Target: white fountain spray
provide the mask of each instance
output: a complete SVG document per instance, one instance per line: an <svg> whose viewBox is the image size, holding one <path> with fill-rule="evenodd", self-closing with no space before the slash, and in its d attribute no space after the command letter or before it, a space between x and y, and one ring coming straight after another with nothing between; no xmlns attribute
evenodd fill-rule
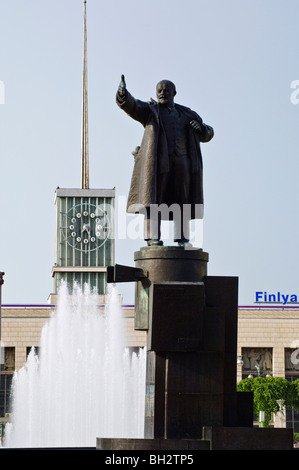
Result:
<svg viewBox="0 0 299 470"><path fill-rule="evenodd" d="M32 350L24 367L16 373L13 380L11 421L5 428L4 447L95 447L97 437L143 437L144 406L145 394L145 349L140 349L138 354L131 355L125 345L123 315L117 290L114 286L109 288L107 304L103 313L97 306L97 296L89 291L88 285L83 292L77 286L72 294L68 293L66 285L60 287L58 305L51 318L42 331L39 356Z"/></svg>

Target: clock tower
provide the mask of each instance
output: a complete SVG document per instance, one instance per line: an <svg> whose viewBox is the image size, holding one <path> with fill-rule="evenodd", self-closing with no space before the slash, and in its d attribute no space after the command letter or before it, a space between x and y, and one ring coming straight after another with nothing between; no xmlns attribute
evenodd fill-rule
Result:
<svg viewBox="0 0 299 470"><path fill-rule="evenodd" d="M114 265L114 213L115 189L90 189L89 184L89 159L88 136L88 104L87 81L87 41L86 18L86 0L84 0L84 41L83 64L83 81L81 152L81 187L71 189L57 188L55 194L56 217L55 262L52 271L54 282L54 293L49 296L49 303L56 304L59 287L62 281L65 281L71 290L76 282L82 289L85 283L89 284L91 290L95 290L99 296L99 301L103 303L106 290L106 276L107 266Z"/></svg>

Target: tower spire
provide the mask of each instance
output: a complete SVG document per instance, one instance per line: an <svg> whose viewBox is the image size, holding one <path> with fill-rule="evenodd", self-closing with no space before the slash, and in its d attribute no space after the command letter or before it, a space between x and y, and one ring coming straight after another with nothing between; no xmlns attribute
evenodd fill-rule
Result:
<svg viewBox="0 0 299 470"><path fill-rule="evenodd" d="M88 107L87 72L87 39L86 16L86 0L84 0L84 33L83 68L82 91L82 119L81 142L81 189L89 189L89 156L88 133Z"/></svg>

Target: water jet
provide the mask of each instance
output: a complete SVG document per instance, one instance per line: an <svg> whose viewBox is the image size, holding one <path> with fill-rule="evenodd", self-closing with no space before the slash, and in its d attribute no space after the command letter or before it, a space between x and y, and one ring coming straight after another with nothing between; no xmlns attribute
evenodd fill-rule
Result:
<svg viewBox="0 0 299 470"><path fill-rule="evenodd" d="M107 304L103 310L97 304L98 296L91 292L87 284L83 291L76 285L71 294L64 282L59 289L58 304L49 321L43 328L39 351L32 349L29 355L25 366L15 374L13 381L11 419L5 430L4 446L16 448L61 447L95 447L96 438L99 434L107 437L143 437L144 394L145 386L145 351L141 349L131 354L125 346L125 340L122 311L116 286L111 285L107 297Z"/></svg>

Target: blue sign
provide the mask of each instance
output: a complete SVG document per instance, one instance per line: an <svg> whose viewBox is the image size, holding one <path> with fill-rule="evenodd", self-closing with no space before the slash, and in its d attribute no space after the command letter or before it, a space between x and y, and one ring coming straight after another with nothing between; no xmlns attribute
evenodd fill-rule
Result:
<svg viewBox="0 0 299 470"><path fill-rule="evenodd" d="M298 296L294 294L283 294L279 292L275 294L269 294L266 292L258 291L260 292L256 292L255 297L255 303L267 303L284 304L282 305L298 303Z"/></svg>

